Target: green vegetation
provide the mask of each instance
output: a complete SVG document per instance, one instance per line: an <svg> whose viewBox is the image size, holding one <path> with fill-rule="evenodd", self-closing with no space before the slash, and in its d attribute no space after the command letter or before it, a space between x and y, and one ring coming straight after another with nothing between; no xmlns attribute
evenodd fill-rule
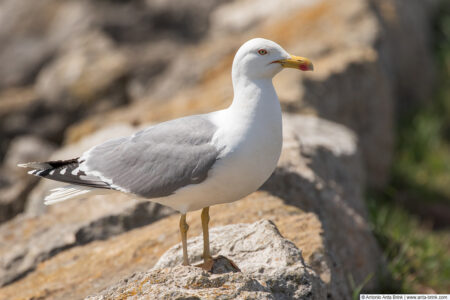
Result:
<svg viewBox="0 0 450 300"><path fill-rule="evenodd" d="M393 170L394 184L403 188L420 187L422 193L427 191L441 194L440 200L446 199L450 205L450 12L441 16L436 27L436 47L437 65L439 73L439 81L435 99L426 107L421 107L400 122L398 140L397 154Z"/></svg>
<svg viewBox="0 0 450 300"><path fill-rule="evenodd" d="M416 293L439 292L443 293L450 291L450 257L449 253L450 245L450 232L435 232L415 216L410 214L405 208L385 201L380 202L380 196L369 199L369 209L372 219L373 229L388 260L388 265L392 278L385 279L383 285L387 292Z"/></svg>
<svg viewBox="0 0 450 300"><path fill-rule="evenodd" d="M450 143L450 6L446 3L438 18L435 29L436 52L439 80L435 97L424 107L417 108L399 121L397 134L398 138L390 185L383 191L368 193L368 205L373 229L388 260L388 266L392 277L385 281L386 292L421 293L437 292L444 293L450 292L450 214Z"/></svg>

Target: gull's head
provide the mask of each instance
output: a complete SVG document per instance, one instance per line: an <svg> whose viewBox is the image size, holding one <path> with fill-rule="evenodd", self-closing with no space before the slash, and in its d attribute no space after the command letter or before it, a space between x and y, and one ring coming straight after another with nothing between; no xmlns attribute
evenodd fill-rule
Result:
<svg viewBox="0 0 450 300"><path fill-rule="evenodd" d="M243 75L253 79L261 79L266 78L270 79L273 77L284 68L293 68L305 71L313 70L313 63L308 59L303 57L291 55L284 50L280 45L272 41L260 38L256 38L246 42L240 47L235 56L233 63L233 77Z"/></svg>

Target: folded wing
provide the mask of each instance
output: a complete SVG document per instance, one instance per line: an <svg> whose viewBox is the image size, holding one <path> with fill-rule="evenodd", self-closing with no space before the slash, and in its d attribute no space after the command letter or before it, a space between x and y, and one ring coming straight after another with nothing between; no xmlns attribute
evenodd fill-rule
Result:
<svg viewBox="0 0 450 300"><path fill-rule="evenodd" d="M99 179L113 189L135 194L147 198L153 198L167 196L179 189L190 184L198 184L206 179L210 170L218 158L220 151L212 143L212 139L217 127L202 115L182 118L156 125L141 131L130 137L112 140L91 149L80 158L80 171Z"/></svg>

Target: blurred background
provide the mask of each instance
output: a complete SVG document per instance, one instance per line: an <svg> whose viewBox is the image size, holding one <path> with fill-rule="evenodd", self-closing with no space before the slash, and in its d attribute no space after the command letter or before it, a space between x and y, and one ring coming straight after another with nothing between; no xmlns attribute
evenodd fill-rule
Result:
<svg viewBox="0 0 450 300"><path fill-rule="evenodd" d="M450 2L434 0L297 0L285 1L229 0L207 1L121 0L34 0L0 0L0 216L1 248L10 247L12 239L7 241L9 232L26 218L30 229L58 215L43 220L36 217L50 213L42 205L43 196L54 184L40 182L15 165L20 162L72 158L96 143L115 136L129 134L146 124L227 107L233 97L230 73L234 53L243 42L255 36L274 40L291 53L311 58L316 72L306 74L292 71L282 72L274 81L283 110L289 113L315 115L346 126L356 132L365 174L365 198L371 227L386 260L388 272L382 279L377 291L411 293L450 293ZM5 259L3 265L4 285L20 280L34 270ZM96 204L95 212L84 213L101 215L103 211L129 209L122 200L111 204ZM135 228L153 221L140 219L135 213L124 230ZM140 210L160 210L158 219L173 213L156 206L140 206ZM65 249L61 246L45 257L34 258L37 263ZM96 239L88 235L84 244ZM14 268L23 270L10 276Z"/></svg>

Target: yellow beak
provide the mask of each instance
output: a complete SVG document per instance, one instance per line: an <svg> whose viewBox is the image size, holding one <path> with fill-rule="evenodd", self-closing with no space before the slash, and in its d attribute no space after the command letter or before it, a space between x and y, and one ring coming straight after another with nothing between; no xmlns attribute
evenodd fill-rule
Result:
<svg viewBox="0 0 450 300"><path fill-rule="evenodd" d="M291 55L291 57L289 58L275 61L272 63L279 63L285 68L292 68L299 69L303 71L313 71L314 69L312 62L308 59L303 57Z"/></svg>

